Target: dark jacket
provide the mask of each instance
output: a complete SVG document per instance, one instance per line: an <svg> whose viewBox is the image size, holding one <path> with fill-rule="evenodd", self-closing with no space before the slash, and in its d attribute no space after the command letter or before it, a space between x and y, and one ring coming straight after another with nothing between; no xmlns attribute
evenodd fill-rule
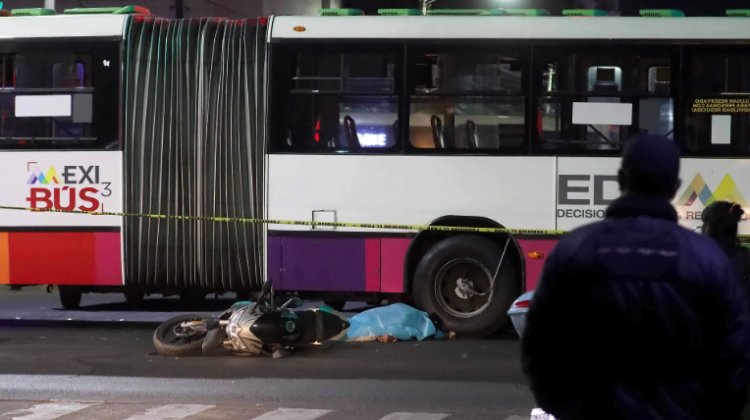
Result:
<svg viewBox="0 0 750 420"><path fill-rule="evenodd" d="M617 199L607 210L605 220L582 227L564 236L549 257L529 311L522 343L524 371L530 380L531 388L541 408L561 419L737 419L746 399L750 357L750 326L745 296L726 256L712 240L678 226L676 212L668 202L647 197L627 196Z"/></svg>

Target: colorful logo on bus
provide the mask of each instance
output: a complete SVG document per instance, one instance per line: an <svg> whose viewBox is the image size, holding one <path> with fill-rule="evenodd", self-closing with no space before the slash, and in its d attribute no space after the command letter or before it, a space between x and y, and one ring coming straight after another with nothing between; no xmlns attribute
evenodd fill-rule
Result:
<svg viewBox="0 0 750 420"><path fill-rule="evenodd" d="M685 188L684 192L677 201L676 205L688 207L692 206L698 199L705 207L715 201L723 200L735 202L744 207L748 205L730 174L726 174L713 192L709 187L700 173L697 173L693 179Z"/></svg>
<svg viewBox="0 0 750 420"><path fill-rule="evenodd" d="M58 175L56 170L54 166L50 166L48 170L44 173L38 165L34 165L30 178L28 180L28 184L39 184L46 185L51 183L58 184L60 183Z"/></svg>
<svg viewBox="0 0 750 420"><path fill-rule="evenodd" d="M104 211L101 198L108 197L113 193L110 188L111 182L105 182L100 179L100 165L70 165L58 166L63 169L59 171L53 166L41 165L37 162L27 162L27 166L29 191L26 199L31 209L93 212L98 211ZM48 167L46 171L41 168Z"/></svg>

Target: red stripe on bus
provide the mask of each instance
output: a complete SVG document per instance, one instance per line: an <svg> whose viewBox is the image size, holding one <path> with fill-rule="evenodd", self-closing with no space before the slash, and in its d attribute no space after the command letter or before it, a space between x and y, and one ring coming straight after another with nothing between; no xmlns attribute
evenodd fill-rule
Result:
<svg viewBox="0 0 750 420"><path fill-rule="evenodd" d="M77 285L95 285L95 241L93 232L8 232L8 243L10 266L10 278L12 284L54 284Z"/></svg>

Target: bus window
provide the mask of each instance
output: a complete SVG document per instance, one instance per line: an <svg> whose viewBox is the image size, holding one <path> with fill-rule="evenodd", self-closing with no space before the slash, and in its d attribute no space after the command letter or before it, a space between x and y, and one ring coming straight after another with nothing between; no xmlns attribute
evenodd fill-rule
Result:
<svg viewBox="0 0 750 420"><path fill-rule="evenodd" d="M305 51L293 53L291 57L291 74L287 75L288 82L275 84L288 95L280 100L287 105L279 108L272 147L277 150L316 152L353 152L389 149L397 145L398 127L398 98L395 92L395 55L387 53L331 52L309 52Z"/></svg>
<svg viewBox="0 0 750 420"><path fill-rule="evenodd" d="M482 52L426 51L414 54L412 92L410 99L409 137L411 146L418 149L454 150L464 152L501 150L506 151L517 150L525 146L525 97L522 93L522 61L519 53Z"/></svg>
<svg viewBox="0 0 750 420"><path fill-rule="evenodd" d="M33 43L26 45L22 43L17 45L18 51L1 55L3 88L0 92L0 146L7 148L103 148L118 144L119 130L118 47L116 43L109 43L105 46L86 44L66 51L71 45L61 48Z"/></svg>
<svg viewBox="0 0 750 420"><path fill-rule="evenodd" d="M638 131L673 137L673 93L670 82L673 56L658 49L635 47L598 47L586 46L586 48L568 48L550 47L538 49L536 73L538 90L535 135L537 148L542 150L583 152L590 151L615 153L620 150L624 141Z"/></svg>
<svg viewBox="0 0 750 420"><path fill-rule="evenodd" d="M686 113L685 145L688 151L699 154L718 155L747 155L750 151L750 60L746 50L718 46L714 48L693 50L689 57L690 80L688 82L690 88Z"/></svg>
<svg viewBox="0 0 750 420"><path fill-rule="evenodd" d="M525 103L523 97L484 97L480 96L434 97L413 98L411 106L410 123L410 139L412 146L417 148L456 149L469 150L518 148L524 145L524 111Z"/></svg>

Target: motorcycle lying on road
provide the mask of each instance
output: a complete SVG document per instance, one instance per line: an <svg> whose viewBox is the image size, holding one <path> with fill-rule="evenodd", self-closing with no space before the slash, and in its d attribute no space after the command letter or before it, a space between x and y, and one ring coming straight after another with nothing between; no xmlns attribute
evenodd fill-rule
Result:
<svg viewBox="0 0 750 420"><path fill-rule="evenodd" d="M185 314L174 317L159 325L153 335L153 344L160 355L177 356L206 353L220 347L226 348L240 355L267 355L277 358L293 353L296 348L320 343L338 335L349 327L349 323L344 319L334 314L314 309L292 310L302 305L302 300L294 296L280 306L276 306L271 282L266 282L257 302L237 302L217 317L209 314Z"/></svg>

